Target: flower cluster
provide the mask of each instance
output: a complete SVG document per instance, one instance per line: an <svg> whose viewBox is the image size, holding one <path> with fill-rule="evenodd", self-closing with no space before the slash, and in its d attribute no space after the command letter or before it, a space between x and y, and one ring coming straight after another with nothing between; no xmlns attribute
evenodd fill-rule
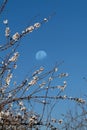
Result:
<svg viewBox="0 0 87 130"><path fill-rule="evenodd" d="M65 87L66 89L67 83L66 81L62 82L65 84L62 86L59 85L58 88L59 89L63 91L64 91Z"/></svg>
<svg viewBox="0 0 87 130"><path fill-rule="evenodd" d="M73 100L77 102L78 103L84 104L86 101L85 100L81 98L77 98L69 97L70 100Z"/></svg>
<svg viewBox="0 0 87 130"><path fill-rule="evenodd" d="M8 84L9 86L12 76L11 72L10 74L8 74L5 80L7 86Z"/></svg>
<svg viewBox="0 0 87 130"><path fill-rule="evenodd" d="M46 82L44 80L40 85L39 83L39 87L42 88L46 85Z"/></svg>
<svg viewBox="0 0 87 130"><path fill-rule="evenodd" d="M32 26L27 27L25 31L22 31L22 34L30 33L31 32L35 29L39 28L41 24L40 23L36 23Z"/></svg>
<svg viewBox="0 0 87 130"><path fill-rule="evenodd" d="M38 123L38 117L35 115L34 115L30 117L29 122L29 126L30 128L34 126L34 125Z"/></svg>
<svg viewBox="0 0 87 130"><path fill-rule="evenodd" d="M26 107L24 105L22 101L19 102L20 110L22 111L26 111Z"/></svg>
<svg viewBox="0 0 87 130"><path fill-rule="evenodd" d="M7 19L2 22L6 25L8 24L8 20Z"/></svg>
<svg viewBox="0 0 87 130"><path fill-rule="evenodd" d="M34 79L33 79L27 84L30 86L35 85L37 82L37 78L35 76Z"/></svg>
<svg viewBox="0 0 87 130"><path fill-rule="evenodd" d="M39 23L35 23L34 26L36 28L38 28L42 25Z"/></svg>
<svg viewBox="0 0 87 130"><path fill-rule="evenodd" d="M40 69L35 71L33 74L33 76L38 75L36 74L41 74L43 72L44 68L45 67L40 67Z"/></svg>
<svg viewBox="0 0 87 130"><path fill-rule="evenodd" d="M16 41L20 38L20 35L17 31L12 37L13 40Z"/></svg>
<svg viewBox="0 0 87 130"><path fill-rule="evenodd" d="M68 76L68 73L61 73L60 75L59 73L59 78L66 77Z"/></svg>
<svg viewBox="0 0 87 130"><path fill-rule="evenodd" d="M50 120L54 123L62 124L63 122L63 120L61 119L58 120L53 118L53 119Z"/></svg>
<svg viewBox="0 0 87 130"><path fill-rule="evenodd" d="M13 56L8 60L11 62L15 62L17 59L19 55L18 51L17 53L16 51Z"/></svg>
<svg viewBox="0 0 87 130"><path fill-rule="evenodd" d="M34 29L34 27L32 26L30 26L26 28L26 32L32 32Z"/></svg>
<svg viewBox="0 0 87 130"><path fill-rule="evenodd" d="M5 34L6 37L9 37L10 35L10 28L8 27L6 27Z"/></svg>

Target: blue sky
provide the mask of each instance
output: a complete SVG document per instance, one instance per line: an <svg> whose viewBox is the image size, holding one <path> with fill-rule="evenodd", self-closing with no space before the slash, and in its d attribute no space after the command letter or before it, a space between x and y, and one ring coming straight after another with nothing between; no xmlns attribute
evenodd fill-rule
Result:
<svg viewBox="0 0 87 130"><path fill-rule="evenodd" d="M87 53L87 0L36 0L14 0L10 1L10 0L9 1L3 14L1 18L0 23L5 19L9 19L9 25L11 29L11 33L14 34L15 32L19 32L19 33L27 26L32 25L36 22L42 21L43 17L47 17L50 15L54 12L56 12L56 15L51 18L48 23L44 24L40 29L36 30L32 33L21 39L21 45L19 48L20 56L18 65L19 65L20 70L16 70L20 78L24 77L20 75L26 75L26 73L36 65L42 65L44 64L47 68L52 67L55 65L56 61L59 62L64 61L64 63L58 69L62 72L68 72L69 76L67 80L68 84L67 88L65 92L67 95L78 96L84 96L84 92L86 95L87 87L87 82L83 80L83 77L87 77L87 63L86 59ZM47 54L47 58L42 60L36 61L35 56L36 52L40 50L45 50Z"/></svg>

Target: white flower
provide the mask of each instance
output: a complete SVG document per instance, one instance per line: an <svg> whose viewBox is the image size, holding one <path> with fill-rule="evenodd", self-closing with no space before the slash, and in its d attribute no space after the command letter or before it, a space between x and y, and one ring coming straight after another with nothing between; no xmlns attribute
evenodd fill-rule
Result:
<svg viewBox="0 0 87 130"><path fill-rule="evenodd" d="M16 114L19 116L21 116L21 113L19 112Z"/></svg>
<svg viewBox="0 0 87 130"><path fill-rule="evenodd" d="M85 99L84 101L82 98L78 98L75 100L79 103L85 103Z"/></svg>
<svg viewBox="0 0 87 130"><path fill-rule="evenodd" d="M13 54L15 55L13 56L8 60L11 62L15 62L17 59L19 55L19 53L17 52ZM15 67L16 67L16 66L15 65Z"/></svg>
<svg viewBox="0 0 87 130"><path fill-rule="evenodd" d="M14 69L18 68L17 67L16 63L15 65L14 63Z"/></svg>
<svg viewBox="0 0 87 130"><path fill-rule="evenodd" d="M58 86L56 87L62 91L64 91L65 87L66 86Z"/></svg>
<svg viewBox="0 0 87 130"><path fill-rule="evenodd" d="M30 27L26 28L26 32L31 32L35 29L34 28L33 26L28 26Z"/></svg>
<svg viewBox="0 0 87 130"><path fill-rule="evenodd" d="M48 19L46 18L43 19L45 20L43 21L48 22Z"/></svg>
<svg viewBox="0 0 87 130"><path fill-rule="evenodd" d="M56 73L58 70L57 66L54 70Z"/></svg>
<svg viewBox="0 0 87 130"><path fill-rule="evenodd" d="M51 77L49 77L49 81L52 81L54 79Z"/></svg>
<svg viewBox="0 0 87 130"><path fill-rule="evenodd" d="M36 28L38 28L42 25L39 23L35 23L34 26Z"/></svg>
<svg viewBox="0 0 87 130"><path fill-rule="evenodd" d="M8 20L7 19L3 21L4 24L8 24Z"/></svg>
<svg viewBox="0 0 87 130"><path fill-rule="evenodd" d="M22 31L22 34L25 34L25 31Z"/></svg>
<svg viewBox="0 0 87 130"><path fill-rule="evenodd" d="M46 101L44 100L41 102L44 104L46 104Z"/></svg>
<svg viewBox="0 0 87 130"><path fill-rule="evenodd" d="M54 123L56 123L56 119L54 119L50 120Z"/></svg>
<svg viewBox="0 0 87 130"><path fill-rule="evenodd" d="M34 80L36 79L32 80L27 84L30 86L36 84L36 80Z"/></svg>
<svg viewBox="0 0 87 130"><path fill-rule="evenodd" d="M23 102L21 100L19 103L20 106L23 106Z"/></svg>
<svg viewBox="0 0 87 130"><path fill-rule="evenodd" d="M67 82L66 81L62 82L64 83L64 87L68 86L67 85Z"/></svg>
<svg viewBox="0 0 87 130"><path fill-rule="evenodd" d="M12 37L13 40L17 41L20 37L19 33L17 33L19 32L15 33Z"/></svg>
<svg viewBox="0 0 87 130"><path fill-rule="evenodd" d="M4 111L1 111L0 114L2 117L4 115Z"/></svg>
<svg viewBox="0 0 87 130"><path fill-rule="evenodd" d="M61 119L57 121L59 122L57 123L62 124L63 120Z"/></svg>
<svg viewBox="0 0 87 130"><path fill-rule="evenodd" d="M26 107L23 107L22 106L21 111L25 111L26 109Z"/></svg>
<svg viewBox="0 0 87 130"><path fill-rule="evenodd" d="M10 33L10 28L8 27L6 27L5 32L5 36L8 37L9 37Z"/></svg>
<svg viewBox="0 0 87 130"><path fill-rule="evenodd" d="M38 80L38 76L34 76L33 78L34 80Z"/></svg>
<svg viewBox="0 0 87 130"><path fill-rule="evenodd" d="M32 119L37 120L37 116L33 115L32 118Z"/></svg>
<svg viewBox="0 0 87 130"><path fill-rule="evenodd" d="M35 71L33 74L33 76L38 75L36 74L41 74L41 72L45 69L42 67L40 67L40 69Z"/></svg>
<svg viewBox="0 0 87 130"><path fill-rule="evenodd" d="M39 84L39 88L40 86L42 88L45 84L46 86L46 82L41 82L43 83Z"/></svg>
<svg viewBox="0 0 87 130"><path fill-rule="evenodd" d="M68 76L68 73L61 73L59 76L59 78L66 77Z"/></svg>
<svg viewBox="0 0 87 130"><path fill-rule="evenodd" d="M64 95L63 98L66 99L67 97L67 95Z"/></svg>
<svg viewBox="0 0 87 130"><path fill-rule="evenodd" d="M5 112L6 117L7 116L11 115L10 114L9 111Z"/></svg>
<svg viewBox="0 0 87 130"><path fill-rule="evenodd" d="M39 71L41 71L41 72L45 69L42 67L41 66Z"/></svg>
<svg viewBox="0 0 87 130"><path fill-rule="evenodd" d="M12 74L8 74L5 80L6 81L6 85L9 85L12 77Z"/></svg>
<svg viewBox="0 0 87 130"><path fill-rule="evenodd" d="M2 61L1 64L4 64L4 61Z"/></svg>
<svg viewBox="0 0 87 130"><path fill-rule="evenodd" d="M8 98L12 97L12 95L13 94L9 93Z"/></svg>

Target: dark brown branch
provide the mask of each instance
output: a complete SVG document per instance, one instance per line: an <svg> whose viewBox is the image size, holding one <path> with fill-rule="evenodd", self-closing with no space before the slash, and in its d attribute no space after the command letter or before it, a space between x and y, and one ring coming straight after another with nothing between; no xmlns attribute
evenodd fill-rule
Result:
<svg viewBox="0 0 87 130"><path fill-rule="evenodd" d="M1 14L5 8L6 4L7 4L8 0L4 0L4 1L0 8L0 16Z"/></svg>

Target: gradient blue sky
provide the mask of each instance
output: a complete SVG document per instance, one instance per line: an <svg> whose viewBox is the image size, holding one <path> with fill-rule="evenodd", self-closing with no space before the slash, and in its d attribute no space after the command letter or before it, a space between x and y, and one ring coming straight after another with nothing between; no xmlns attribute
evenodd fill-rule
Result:
<svg viewBox="0 0 87 130"><path fill-rule="evenodd" d="M67 88L65 92L68 96L82 96L86 94L87 88L87 82L83 80L83 77L87 77L87 62L86 58L87 54L87 0L9 0L9 1L3 14L0 21L1 23L3 19L8 19L9 21L9 25L11 29L11 33L13 34L18 31L19 33L27 26L32 25L36 22L40 21L45 17L47 17L54 12L56 12L56 14L49 22L45 24L39 29L28 35L19 42L21 42L21 46L19 47L20 57L19 59L20 63L18 64L20 68L17 73L21 73L19 77L23 78L23 75L27 73L28 70L33 68L36 65L42 65L44 64L47 68L52 67L55 65L56 61L59 62L63 60L64 62L59 68L61 72L68 72L69 76L67 80L68 84ZM35 59L35 55L38 50L45 50L47 54L47 58L42 61L38 61Z"/></svg>

